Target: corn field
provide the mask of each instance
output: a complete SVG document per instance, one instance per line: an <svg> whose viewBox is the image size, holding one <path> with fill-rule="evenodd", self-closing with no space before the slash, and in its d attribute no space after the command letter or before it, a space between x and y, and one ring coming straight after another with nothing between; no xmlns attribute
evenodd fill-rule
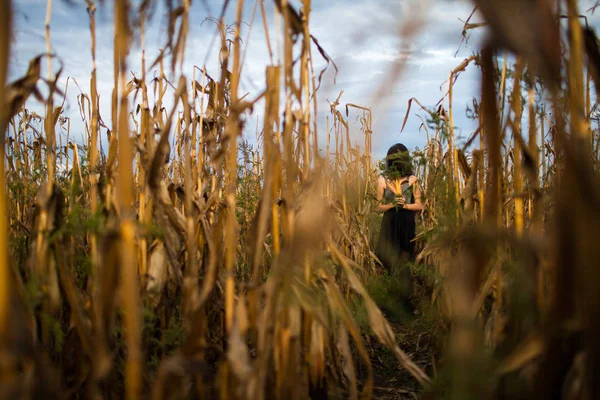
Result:
<svg viewBox="0 0 600 400"><path fill-rule="evenodd" d="M5 399L153 399L496 398L591 399L600 397L595 372L600 365L600 269L600 247L594 238L600 227L600 115L595 97L600 80L600 45L584 14L577 0L472 0L484 22L465 21L463 36L485 27L488 35L481 48L443 78L447 89L439 104L429 106L412 97L404 121L398 121L399 134L410 118L420 118L427 145L414 151L415 172L423 188L424 210L418 215L417 262L410 267L419 285L415 295L421 311L416 322L390 322L390 310L382 304L372 283L389 280L373 250L377 237L375 185L379 171L373 148L373 106L345 103L342 90L324 122L319 120L321 73L313 67L317 58L334 63L310 31L311 0L303 0L301 11L283 0L275 0L278 31L266 32L281 44L283 59L264 70L264 92L252 99L239 90L246 45L240 35L244 0L222 4L236 10L236 24L226 27L223 16L215 18L219 31L219 76L211 76L204 67L185 72L182 66L189 33L191 0L168 1L168 28L165 49L156 60L141 59L141 75L130 77L128 55L138 34L144 47L145 24L152 1L114 0L114 78L110 110L100 109L96 57L96 13L106 2L86 0L91 38L90 79L76 98L85 132L72 132L64 110L66 92L58 58L51 51L50 17L54 0L48 0L45 33L47 52L32 59L20 78L8 83L14 3L0 0L0 159L0 398ZM480 91L467 111L479 126L465 143L459 143L454 124L453 90L466 68L480 71ZM243 133L253 132L259 103L262 120L255 145L242 140ZM405 40L418 36L419 26L408 25L399 31ZM389 70L388 83L402 80L402 63ZM361 142L351 141L352 119L359 121ZM267 27L264 0L255 0L263 23ZM44 115L32 111L31 104L44 105ZM73 138L83 134L82 146Z"/></svg>

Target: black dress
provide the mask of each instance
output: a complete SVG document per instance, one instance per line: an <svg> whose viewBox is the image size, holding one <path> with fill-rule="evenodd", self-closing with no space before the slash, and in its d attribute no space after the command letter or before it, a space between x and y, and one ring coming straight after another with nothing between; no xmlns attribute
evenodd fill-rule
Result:
<svg viewBox="0 0 600 400"><path fill-rule="evenodd" d="M416 235L416 225L415 212L398 207L394 207L385 212L383 216L379 237L379 241L376 248L376 254L389 273L398 277L403 283L406 293L406 298L412 294L412 275L407 262L415 260L415 245L413 241ZM406 182L402 184L402 192L405 198L405 204L414 204L414 195L412 192L412 187ZM383 203L389 203L395 202L395 194L386 186L383 197Z"/></svg>

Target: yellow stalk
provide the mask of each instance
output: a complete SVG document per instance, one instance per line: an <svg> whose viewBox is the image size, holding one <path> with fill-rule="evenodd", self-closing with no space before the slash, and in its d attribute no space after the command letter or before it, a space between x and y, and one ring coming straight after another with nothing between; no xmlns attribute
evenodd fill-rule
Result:
<svg viewBox="0 0 600 400"><path fill-rule="evenodd" d="M198 160L200 160L196 163L197 185L197 190L200 191L202 187L202 172L204 164L204 142L203 138L204 134L203 126L204 122L204 106L205 96L206 74L206 70L204 67L202 75L202 96L200 102L200 115L198 125L199 125L198 140ZM196 146L195 140L193 143L194 147ZM194 111L195 109L195 100L194 102Z"/></svg>
<svg viewBox="0 0 600 400"><path fill-rule="evenodd" d="M187 315L192 316L195 309L195 300L197 292L198 273L196 255L197 250L196 243L196 228L194 223L193 200L193 183L192 172L194 169L192 162L191 149L194 145L190 141L190 137L191 111L185 90L182 99L184 106L185 123L184 140L183 139L185 156L184 181L185 203L186 225L187 240L186 241L186 266L184 282L184 289L186 305L185 306ZM186 84L182 82L182 85Z"/></svg>
<svg viewBox="0 0 600 400"><path fill-rule="evenodd" d="M583 48L582 31L579 19L578 3L577 0L567 0L567 6L569 21L569 29L570 33L569 40L569 53L568 65L569 77L568 81L569 97L569 102L572 133L577 136L585 137L589 132L586 128L586 123L584 117L584 98L583 73L582 69L583 61Z"/></svg>
<svg viewBox="0 0 600 400"><path fill-rule="evenodd" d="M487 48L482 51L482 67L483 73L482 98L482 108L486 123L486 146L488 151L489 167L490 174L488 179L489 207L487 207L486 220L493 226L497 227L501 226L501 196L500 185L502 173L501 168L501 135L498 117L498 110L496 102L493 58L492 51Z"/></svg>
<svg viewBox="0 0 600 400"><path fill-rule="evenodd" d="M529 145L529 151L533 159L534 172L533 177L533 181L531 185L534 195L530 196L530 204L531 228L533 233L538 233L541 227L541 211L535 194L539 189L539 152L537 142L537 131L536 122L535 103L534 82L530 79L529 92L529 137L528 141Z"/></svg>
<svg viewBox="0 0 600 400"><path fill-rule="evenodd" d="M452 70L449 79L449 107L448 111L449 119L448 134L449 132L449 149L451 156L452 173L454 185L454 189L456 204L459 204L460 193L460 186L458 172L458 151L456 146L453 125L453 108L452 104L453 100L453 84L454 74ZM457 217L458 219L459 210L460 209L456 209Z"/></svg>
<svg viewBox="0 0 600 400"><path fill-rule="evenodd" d="M485 125L483 119L483 112L480 112L479 118L480 124L480 130L479 135L480 141L479 145L480 155L481 158L479 163L478 180L477 185L478 189L479 209L479 213L480 221L483 220L485 213L485 192L484 188L485 166Z"/></svg>
<svg viewBox="0 0 600 400"><path fill-rule="evenodd" d="M98 208L98 170L98 126L99 122L98 107L97 81L96 58L96 43L95 12L96 10L94 1L88 1L88 10L90 17L91 51L92 57L92 70L90 84L90 91L92 107L91 136L91 142L89 146L90 152L90 161L91 169L89 174L90 180L90 198L92 215L96 215ZM96 234L92 233L90 237L92 275L96 276L99 263L98 254L98 247Z"/></svg>
<svg viewBox="0 0 600 400"><path fill-rule="evenodd" d="M5 104L6 93L5 92L5 85L8 73L8 65L9 61L11 40L0 40L0 338L4 337L9 308L9 304L11 285L9 284L10 280L10 270L8 254L8 240L6 188L5 163L5 135L9 117L8 112L8 108ZM12 5L10 0L0 0L0 7L3 11L0 15L0 27L1 37L5 38L9 38L12 31Z"/></svg>
<svg viewBox="0 0 600 400"><path fill-rule="evenodd" d="M591 75L589 68L587 72L586 87L586 112L585 116L586 128L586 135L588 135L591 144L593 144L592 128L591 119Z"/></svg>
<svg viewBox="0 0 600 400"><path fill-rule="evenodd" d="M523 233L524 219L523 213L524 209L522 194L521 164L521 147L515 140L514 147L514 168L513 177L514 181L515 203L515 230L519 235Z"/></svg>
<svg viewBox="0 0 600 400"><path fill-rule="evenodd" d="M44 206L40 210L36 243L36 262L35 269L41 278L42 284L41 288L43 293L49 296L51 303L43 302L44 313L53 311L49 307L57 306L51 297L52 296L51 277L55 271L51 270L53 265L48 252L48 243L47 236L50 229L49 222L48 208ZM46 135L46 151L47 183L45 189L46 198L49 200L52 194L55 175L55 145L53 91L50 90L46 104L46 110L44 122L44 127ZM48 82L52 83L53 81L50 33L50 25L52 10L52 0L48 0L47 4L45 26L45 34L48 69ZM43 344L47 342L49 333L46 324L42 324L41 332ZM2 144L4 152L4 144Z"/></svg>
<svg viewBox="0 0 600 400"><path fill-rule="evenodd" d="M505 102L506 82L507 66L508 62L507 60L508 56L508 52L505 50L503 58L503 67L501 76L500 89L501 98L500 109L500 121L501 125L504 118Z"/></svg>
<svg viewBox="0 0 600 400"><path fill-rule="evenodd" d="M523 150L520 144L520 140L517 140L517 135L521 136L522 103L521 98L521 82L522 60L518 57L515 69L513 96L513 106L515 114L514 121L514 129L513 134L514 138L513 153L513 189L515 197L515 229L517 234L520 235L523 233L524 220L523 213L524 208L523 205L522 186L521 157Z"/></svg>
<svg viewBox="0 0 600 400"><path fill-rule="evenodd" d="M545 108L542 108L542 114L540 120L540 135L541 157L542 177L542 181L541 185L544 186L544 181L546 178L546 153L545 144L546 146L545 139L545 128L544 124L546 115L545 114Z"/></svg>
<svg viewBox="0 0 600 400"><path fill-rule="evenodd" d="M48 197L52 192L53 184L55 177L55 167L56 153L55 139L53 93L51 92L48 98L46 108L46 119L45 123L46 135L46 149L47 153L46 157L48 178L47 193ZM48 78L48 82L53 82L53 77L50 34L50 25L52 10L52 0L47 0L47 4L45 28L47 58Z"/></svg>
<svg viewBox="0 0 600 400"><path fill-rule="evenodd" d="M192 127L191 144L190 142L191 150L191 159L193 168L192 171L192 180L197 186L197 190L200 190L201 186L200 175L198 165L198 155L197 157L198 150L197 146L198 140L197 133L198 135L198 125L196 122L196 118L198 115L196 107L197 103L196 67L194 67L192 75L192 104L191 111L194 116L193 119Z"/></svg>
<svg viewBox="0 0 600 400"><path fill-rule="evenodd" d="M268 26L264 4L264 0L259 0L261 13L265 35L266 42L269 54L271 67L273 64L274 66L273 57L273 52L271 47L271 43L269 35Z"/></svg>
<svg viewBox="0 0 600 400"><path fill-rule="evenodd" d="M59 139L59 149L63 149L63 145L62 138L63 137L60 133L58 137ZM62 164L63 154L63 152L59 151L58 160L59 164ZM68 133L67 134L68 136ZM66 151L65 152L66 154Z"/></svg>
<svg viewBox="0 0 600 400"><path fill-rule="evenodd" d="M141 142L147 151L150 147L152 140L150 133L150 117L149 102L146 83L146 69L145 46L145 13L142 9L140 16L140 25L141 55L142 58L141 63L142 72L141 83L142 96L141 117L141 130L140 134ZM137 166L139 173L139 178L140 186L138 192L139 216L141 222L147 227L151 222L152 214L148 206L148 201L149 191L146 184L146 170L142 164L138 162ZM140 258L139 269L139 274L144 277L147 271L148 245L146 236L142 235L140 240L139 253Z"/></svg>
<svg viewBox="0 0 600 400"><path fill-rule="evenodd" d="M126 58L130 42L130 32L128 26L128 0L117 0L115 7L115 52L119 87L114 88L117 92L120 86L120 93L117 126L118 130L115 135L118 141L118 158L119 172L117 178L117 198L121 221L120 267L121 273L121 287L122 303L125 313L124 323L125 327L125 337L128 357L126 361L125 374L126 394L128 399L138 399L141 393L142 375L141 332L141 317L139 309L139 292L137 280L137 264L135 246L135 231L133 201L133 187L132 158L133 150L130 140L128 121L128 104L126 94L126 77L127 71Z"/></svg>
<svg viewBox="0 0 600 400"><path fill-rule="evenodd" d="M304 40L303 45L305 50L302 52L301 67L301 86L303 93L303 103L302 105L303 113L301 125L302 127L302 137L304 142L303 171L303 176L304 180L307 180L310 166L310 152L309 141L310 131L309 80L308 57L311 47L311 41L309 33L309 16L311 9L311 0L304 0L303 18Z"/></svg>
<svg viewBox="0 0 600 400"><path fill-rule="evenodd" d="M276 201L274 201L272 207L272 231L273 247L273 251L274 255L278 255L281 247L280 242L280 238L279 215L279 209L278 205ZM273 196L275 200L278 193L277 185L273 185ZM276 176L278 175L276 172Z"/></svg>
<svg viewBox="0 0 600 400"><path fill-rule="evenodd" d="M237 233L236 230L236 201L235 197L237 180L237 126L238 116L236 112L230 112L228 120L227 129L229 141L228 145L227 166L226 202L227 206L227 213L225 230L226 234L225 241L225 266L227 274L225 289L225 323L228 333L232 327L235 302L235 272ZM243 8L243 0L238 0L233 53L233 63L231 81L231 103L236 105L238 101L238 94L240 58L240 30Z"/></svg>

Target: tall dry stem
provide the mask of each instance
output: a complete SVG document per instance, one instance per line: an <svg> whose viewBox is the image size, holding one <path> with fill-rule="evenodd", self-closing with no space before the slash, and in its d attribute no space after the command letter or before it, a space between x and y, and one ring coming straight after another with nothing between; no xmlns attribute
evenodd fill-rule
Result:
<svg viewBox="0 0 600 400"><path fill-rule="evenodd" d="M515 230L518 235L523 234L524 224L524 210L522 176L522 156L524 149L522 149L521 142L522 103L521 96L521 77L523 68L524 68L522 59L518 57L515 69L511 107L514 111L513 132L514 141L513 148L513 184L515 211Z"/></svg>
<svg viewBox="0 0 600 400"><path fill-rule="evenodd" d="M7 201L6 196L5 154L6 144L6 132L8 121L11 117L8 113L8 107L6 103L6 92L5 88L8 71L11 41L6 38L10 37L12 30L12 7L11 0L2 0L0 7L3 11L0 17L0 27L1 37L5 39L0 41L0 338L4 339L4 336L9 309L10 289L10 267L9 262Z"/></svg>
<svg viewBox="0 0 600 400"><path fill-rule="evenodd" d="M586 128L585 115L583 75L583 40L581 27L579 17L578 0L566 0L569 20L569 53L568 65L569 77L568 82L570 115L571 117L571 128L574 135L583 137L588 136L589 132ZM588 138L588 144L591 144L591 138Z"/></svg>
<svg viewBox="0 0 600 400"><path fill-rule="evenodd" d="M238 94L240 62L240 50L241 44L240 33L244 0L238 0L234 35L233 60L230 91L232 108L226 123L227 150L226 171L226 195L227 212L225 230L225 263L226 275L225 319L227 332L231 329L235 304L235 271L237 234L236 219L236 204L237 164L237 138L239 134L239 121L240 105L238 101Z"/></svg>
<svg viewBox="0 0 600 400"><path fill-rule="evenodd" d="M135 246L136 227L134 222L135 212L133 205L133 175L132 170L133 156L128 121L128 109L126 76L127 72L127 55L129 50L131 33L128 25L129 5L128 0L118 0L115 5L115 69L118 76L114 78L118 84L115 88L118 105L116 140L118 140L118 164L119 172L117 176L117 198L120 217L120 230L122 241L120 246L121 294L122 305L125 311L125 331L128 354L126 365L126 397L132 400L138 399L141 394L142 382L141 322L136 253ZM117 113L113 109L113 115Z"/></svg>

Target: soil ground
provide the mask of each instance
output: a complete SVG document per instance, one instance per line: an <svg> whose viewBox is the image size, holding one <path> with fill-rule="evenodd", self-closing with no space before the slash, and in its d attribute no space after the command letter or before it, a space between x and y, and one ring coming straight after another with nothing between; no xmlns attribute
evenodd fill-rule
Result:
<svg viewBox="0 0 600 400"><path fill-rule="evenodd" d="M373 366L375 383L374 388L373 398L385 400L400 399L418 399L422 390L421 386L411 374L400 365L393 353L382 345L375 345L371 360ZM407 321L399 322L390 321L395 334L397 342L406 355L430 376L434 376L434 335L431 329L431 325L424 315L420 314Z"/></svg>
<svg viewBox="0 0 600 400"><path fill-rule="evenodd" d="M388 400L420 399L422 392L422 387L410 373L400 365L391 350L380 344L374 336L366 336L367 344L373 369L374 381L373 399ZM398 344L408 357L427 373L432 378L435 374L434 362L435 356L435 336L434 325L422 310L427 308L426 300L422 298L423 304L419 305L417 314L400 320L391 319L383 306L382 311L392 326ZM330 391L328 398L347 399L347 392L338 388Z"/></svg>

